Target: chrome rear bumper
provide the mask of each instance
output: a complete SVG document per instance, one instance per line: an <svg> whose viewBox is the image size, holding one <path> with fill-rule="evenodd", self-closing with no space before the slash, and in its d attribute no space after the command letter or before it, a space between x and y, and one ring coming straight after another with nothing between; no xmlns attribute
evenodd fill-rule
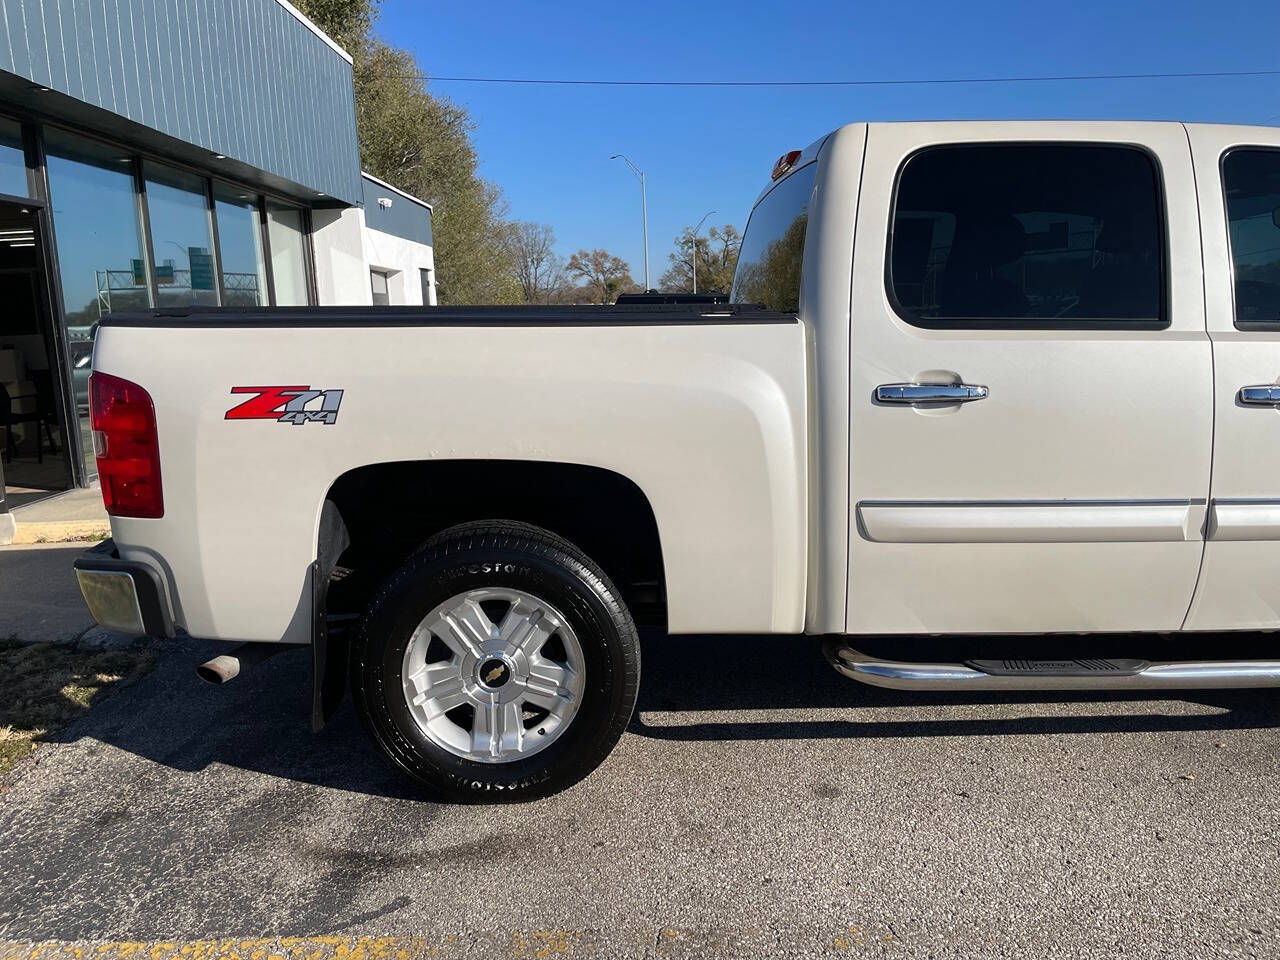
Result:
<svg viewBox="0 0 1280 960"><path fill-rule="evenodd" d="M83 553L73 564L82 594L91 614L98 623L113 630L162 638L173 638L174 632L173 621L158 572L146 564L120 559L112 539L108 539Z"/></svg>

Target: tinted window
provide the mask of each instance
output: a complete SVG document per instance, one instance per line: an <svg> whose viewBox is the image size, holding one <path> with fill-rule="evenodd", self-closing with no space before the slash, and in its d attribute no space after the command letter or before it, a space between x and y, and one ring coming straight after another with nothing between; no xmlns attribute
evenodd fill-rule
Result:
<svg viewBox="0 0 1280 960"><path fill-rule="evenodd" d="M749 219L739 254L730 301L737 303L760 303L771 309L786 312L798 312L802 263L809 203L814 186L817 164L811 163L792 174L772 189L756 206Z"/></svg>
<svg viewBox="0 0 1280 960"><path fill-rule="evenodd" d="M951 146L926 150L909 159L901 172L895 202L889 270L892 291L905 319L928 326L1066 326L1085 321L1158 322L1162 319L1163 262L1161 200L1156 171L1144 152L1115 146L1032 145Z"/></svg>
<svg viewBox="0 0 1280 960"><path fill-rule="evenodd" d="M1262 150L1234 150L1223 159L1223 174L1231 251L1234 273L1235 323L1280 323L1280 151Z"/></svg>

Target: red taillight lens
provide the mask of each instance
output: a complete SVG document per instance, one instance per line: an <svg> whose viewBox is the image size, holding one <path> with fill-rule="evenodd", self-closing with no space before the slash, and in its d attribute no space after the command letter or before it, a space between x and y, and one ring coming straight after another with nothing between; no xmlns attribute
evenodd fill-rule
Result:
<svg viewBox="0 0 1280 960"><path fill-rule="evenodd" d="M90 408L94 447L104 502L109 515L123 517L160 518L164 513L157 431L153 402L147 391L135 383L96 371L90 378Z"/></svg>
<svg viewBox="0 0 1280 960"><path fill-rule="evenodd" d="M779 157L774 166L771 175L771 180L776 180L788 172L800 158L802 151L798 150L792 150Z"/></svg>

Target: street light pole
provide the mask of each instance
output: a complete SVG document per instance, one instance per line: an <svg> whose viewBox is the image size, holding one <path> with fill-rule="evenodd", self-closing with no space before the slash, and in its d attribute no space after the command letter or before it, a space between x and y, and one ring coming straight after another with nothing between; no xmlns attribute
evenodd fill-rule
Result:
<svg viewBox="0 0 1280 960"><path fill-rule="evenodd" d="M645 177L644 172L638 169L624 154L614 154L609 159L622 159L638 178L640 182L642 194L642 216L644 251L644 268L645 282L644 286L646 293L650 288L649 253L647 235L647 203Z"/></svg>
<svg viewBox="0 0 1280 960"><path fill-rule="evenodd" d="M707 212L698 222L693 231L692 254L691 258L692 270L692 293L697 294L696 261L696 247L697 235L702 225L708 217L717 212L713 210Z"/></svg>

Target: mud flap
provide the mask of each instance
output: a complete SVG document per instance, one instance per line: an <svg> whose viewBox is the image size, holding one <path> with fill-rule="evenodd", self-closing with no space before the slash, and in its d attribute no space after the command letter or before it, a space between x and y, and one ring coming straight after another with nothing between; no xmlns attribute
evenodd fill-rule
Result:
<svg viewBox="0 0 1280 960"><path fill-rule="evenodd" d="M331 579L339 558L350 544L350 538L342 516L332 501L326 500L323 506L320 522L317 558L311 569L312 611L312 704L311 727L317 732L323 728L341 703L346 691L349 643L343 632L331 637L327 622L327 596Z"/></svg>

